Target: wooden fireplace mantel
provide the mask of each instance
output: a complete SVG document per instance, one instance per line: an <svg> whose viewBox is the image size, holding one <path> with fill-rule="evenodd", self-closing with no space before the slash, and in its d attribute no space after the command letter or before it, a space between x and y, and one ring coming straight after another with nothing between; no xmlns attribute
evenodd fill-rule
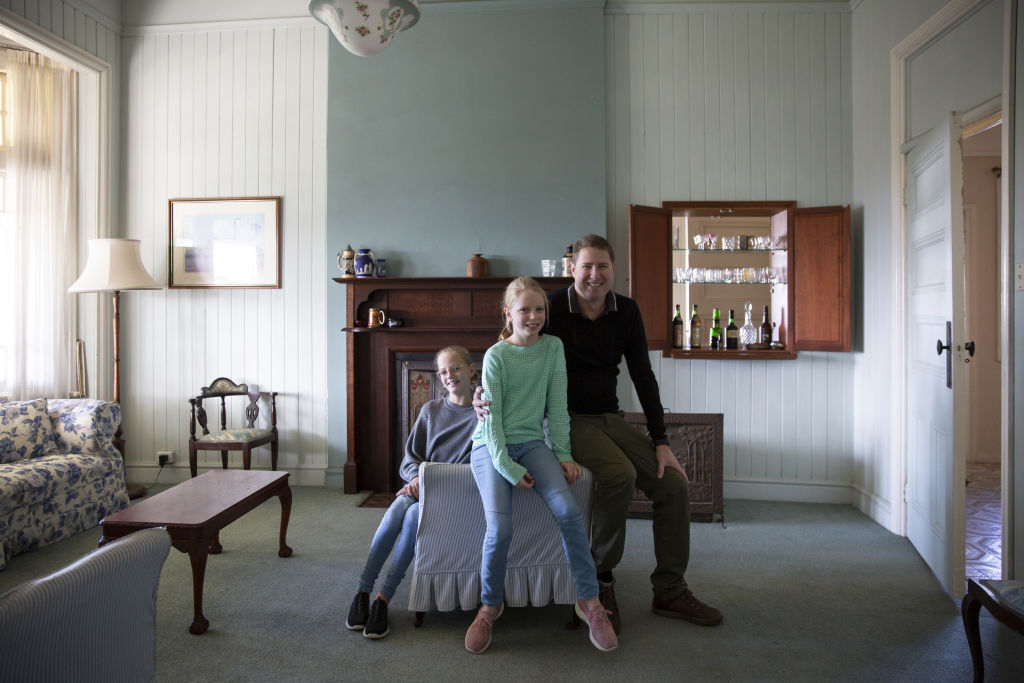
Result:
<svg viewBox="0 0 1024 683"><path fill-rule="evenodd" d="M364 490L392 492L400 488L397 472L400 451L394 359L400 353L433 353L447 345L460 344L472 352L483 352L496 342L501 325L501 296L512 277L466 278L332 278L346 288L346 322L342 332L348 334L346 365L347 381L347 458L344 468L344 491L349 494ZM388 318L402 320L402 327L364 327L356 325L356 321L366 321L370 308L383 310ZM568 288L572 282L571 277L535 278L546 290Z"/></svg>

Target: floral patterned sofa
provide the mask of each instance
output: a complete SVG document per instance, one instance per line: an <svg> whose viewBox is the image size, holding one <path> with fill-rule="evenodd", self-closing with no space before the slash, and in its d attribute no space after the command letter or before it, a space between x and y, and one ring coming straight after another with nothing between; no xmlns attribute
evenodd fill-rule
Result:
<svg viewBox="0 0 1024 683"><path fill-rule="evenodd" d="M120 420L120 407L117 403L88 399L37 400L0 402L0 570L15 555L38 548L97 525L103 517L128 505L121 456L111 442Z"/></svg>

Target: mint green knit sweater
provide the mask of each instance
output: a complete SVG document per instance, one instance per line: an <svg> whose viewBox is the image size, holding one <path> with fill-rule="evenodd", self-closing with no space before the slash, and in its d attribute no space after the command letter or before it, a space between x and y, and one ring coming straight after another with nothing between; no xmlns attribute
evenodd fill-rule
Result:
<svg viewBox="0 0 1024 683"><path fill-rule="evenodd" d="M560 462L573 462L570 449L565 358L561 339L552 335L542 335L537 343L526 348L501 341L489 348L484 357L482 374L483 398L490 401L489 415L478 427L473 440L473 448L486 444L496 470L514 486L528 470L509 458L507 445L545 439L543 422L546 415L548 422L548 435L555 455Z"/></svg>

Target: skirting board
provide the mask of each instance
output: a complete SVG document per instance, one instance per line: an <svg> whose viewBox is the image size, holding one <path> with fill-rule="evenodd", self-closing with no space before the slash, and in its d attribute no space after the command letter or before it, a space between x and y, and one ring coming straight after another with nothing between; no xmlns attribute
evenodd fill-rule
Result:
<svg viewBox="0 0 1024 683"><path fill-rule="evenodd" d="M128 482L145 486L150 486L155 483L164 484L174 484L183 482L190 478L190 472L186 456L184 463L176 462L163 468L163 473L157 465L147 466L128 466L126 474ZM294 469L281 467L278 471L288 471L290 475L289 480L289 486L325 486L324 468L308 468ZM220 467L199 467L199 474L215 469ZM232 465L229 469L238 469L241 467ZM269 469L267 468L253 468L257 469Z"/></svg>
<svg viewBox="0 0 1024 683"><path fill-rule="evenodd" d="M726 514L728 514L728 499L738 499L781 502L844 504L853 504L855 497L855 490L848 484L842 483L771 480L736 479L724 478L724 497L726 501Z"/></svg>

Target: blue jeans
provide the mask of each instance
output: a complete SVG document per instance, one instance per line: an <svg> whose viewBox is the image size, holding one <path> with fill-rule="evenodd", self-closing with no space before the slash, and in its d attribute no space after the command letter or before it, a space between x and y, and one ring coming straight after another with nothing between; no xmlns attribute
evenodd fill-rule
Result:
<svg viewBox="0 0 1024 683"><path fill-rule="evenodd" d="M387 557L394 551L389 571L380 591L390 600L401 582L414 556L416 536L418 528L418 515L419 501L409 496L403 495L397 497L387 510L373 538L366 564L360 578L358 591L371 593L380 572Z"/></svg>
<svg viewBox="0 0 1024 683"><path fill-rule="evenodd" d="M569 488L558 460L543 441L536 440L524 443L507 445L510 458L525 467L534 479L533 491L540 495L551 511L560 530L564 549L580 600L598 596L596 572L581 514ZM512 537L512 496L514 487L495 470L488 448L483 444L472 451L471 464L485 513L486 529L482 552L481 581L481 600L484 605L495 607L502 603L508 552Z"/></svg>

